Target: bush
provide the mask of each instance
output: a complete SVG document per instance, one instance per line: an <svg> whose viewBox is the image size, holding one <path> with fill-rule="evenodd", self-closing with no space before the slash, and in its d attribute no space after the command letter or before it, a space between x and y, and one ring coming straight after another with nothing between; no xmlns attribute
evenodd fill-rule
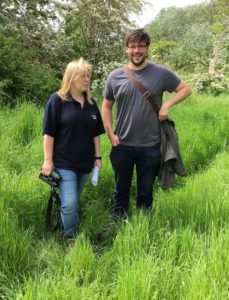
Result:
<svg viewBox="0 0 229 300"><path fill-rule="evenodd" d="M16 36L12 37L7 35L4 30L0 28L0 92L0 106L6 105L13 106L16 104L18 98L25 96L35 103L42 103L47 100L48 97L52 91L57 89L59 82L53 70L47 65L41 64L34 59L34 54L33 49L26 49Z"/></svg>
<svg viewBox="0 0 229 300"><path fill-rule="evenodd" d="M117 68L122 67L127 63L125 62L110 61L112 62L105 64L103 62L99 63L97 68L94 71L94 78L92 85L92 89L93 91L97 91L97 93L101 93L104 87L105 83L106 80L110 72Z"/></svg>
<svg viewBox="0 0 229 300"><path fill-rule="evenodd" d="M217 96L223 93L228 93L229 87L229 78L219 70L218 71L211 75L208 73L194 74L192 78L194 87L195 92L208 92L216 96Z"/></svg>
<svg viewBox="0 0 229 300"><path fill-rule="evenodd" d="M23 84L22 93L26 98L31 100L31 101L42 105L45 103L52 92L57 90L58 89L60 85L60 81L56 78L54 71L47 65L41 64L37 62L34 63L29 65L28 66L28 71L25 75L23 79Z"/></svg>

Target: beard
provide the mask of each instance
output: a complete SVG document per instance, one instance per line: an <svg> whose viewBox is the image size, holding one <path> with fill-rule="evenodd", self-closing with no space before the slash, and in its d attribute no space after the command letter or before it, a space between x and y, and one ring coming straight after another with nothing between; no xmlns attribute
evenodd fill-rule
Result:
<svg viewBox="0 0 229 300"><path fill-rule="evenodd" d="M137 67L140 66L145 62L146 58L147 57L142 57L142 58L139 62L135 62L133 57L130 58L131 63Z"/></svg>

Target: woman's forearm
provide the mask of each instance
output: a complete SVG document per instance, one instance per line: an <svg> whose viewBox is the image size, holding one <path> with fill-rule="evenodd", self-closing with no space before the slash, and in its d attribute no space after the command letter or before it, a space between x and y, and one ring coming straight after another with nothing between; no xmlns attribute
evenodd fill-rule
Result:
<svg viewBox="0 0 229 300"><path fill-rule="evenodd" d="M44 157L44 161L41 172L43 174L46 176L50 175L51 173L54 168L53 159L53 154L54 138L50 136L45 134L44 137L43 143Z"/></svg>
<svg viewBox="0 0 229 300"><path fill-rule="evenodd" d="M101 155L101 154L100 150L101 152L100 147L100 136L95 136L97 137L94 137L95 153L94 156L96 157L100 157Z"/></svg>
<svg viewBox="0 0 229 300"><path fill-rule="evenodd" d="M100 136L97 136L95 137L94 138L95 152L94 157L95 155L95 159L94 166L100 167L98 168L101 169L102 167L102 161L100 146Z"/></svg>
<svg viewBox="0 0 229 300"><path fill-rule="evenodd" d="M54 138L46 134L45 133L43 143L44 157L44 161L52 161L53 159L53 150L54 142Z"/></svg>

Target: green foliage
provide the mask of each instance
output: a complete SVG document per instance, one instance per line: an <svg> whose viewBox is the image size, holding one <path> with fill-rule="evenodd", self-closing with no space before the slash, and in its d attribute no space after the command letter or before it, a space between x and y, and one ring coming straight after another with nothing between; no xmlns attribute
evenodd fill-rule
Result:
<svg viewBox="0 0 229 300"><path fill-rule="evenodd" d="M98 63L97 67L94 72L94 77L92 85L92 89L97 91L102 92L105 84L105 82L110 72L117 68L120 68L124 66L124 65L128 63L124 60L120 61L112 61L107 63L101 62Z"/></svg>
<svg viewBox="0 0 229 300"><path fill-rule="evenodd" d="M162 199L157 207L156 216L165 226L168 225L172 230L176 228L185 228L189 227L198 233L209 232L215 232L220 228L225 228L229 222L228 211L229 208L226 201L227 193L225 193L225 185L227 181L228 171L225 167L229 164L228 156L226 154L224 161L217 157L217 162L214 163L208 171L203 174L198 174L193 178L189 178L186 182L185 189L175 190L171 190L166 193L159 191L158 197ZM216 187L216 182L220 183L217 189ZM173 202L169 200L173 198Z"/></svg>
<svg viewBox="0 0 229 300"><path fill-rule="evenodd" d="M152 54L152 59L167 64L173 68L181 70L192 75L192 81L194 90L208 92L217 95L224 93L228 93L229 89L228 82L229 47L228 40L228 5L226 0L217 0L209 3L181 8L172 7L167 9L162 10L154 21L146 26L153 38Z"/></svg>
<svg viewBox="0 0 229 300"><path fill-rule="evenodd" d="M38 104L42 105L46 102L52 92L58 90L60 85L60 81L56 76L55 72L47 65L41 64L37 62L38 63L29 64L28 69L29 67L29 69L22 83L23 84L22 93L23 97L25 97Z"/></svg>
<svg viewBox="0 0 229 300"><path fill-rule="evenodd" d="M32 49L26 49L22 43L15 37L8 37L6 32L0 28L0 38L1 42L0 55L0 62L1 66L0 71L0 106L5 105L15 105L17 98L25 96L35 102L41 104L45 102L52 91L57 89L59 82L56 77L55 73L49 66L41 64L34 59L34 53Z"/></svg>
<svg viewBox="0 0 229 300"><path fill-rule="evenodd" d="M218 95L222 93L228 93L229 89L229 83L228 85L229 79L228 73L229 65L229 41L225 38L225 34L214 37L213 43L213 50L212 57L209 64L208 72L202 73L197 73L193 75L193 79L194 85L196 91L212 93L214 95Z"/></svg>
<svg viewBox="0 0 229 300"><path fill-rule="evenodd" d="M173 41L165 41L161 40L163 41L158 41L153 43L151 47L151 49L154 60L161 61L163 62L166 58L170 52L172 48L177 46L177 42Z"/></svg>
<svg viewBox="0 0 229 300"><path fill-rule="evenodd" d="M28 1L28 0L11 0L0 3L0 16L1 20L0 33L1 46L0 55L0 106L7 105L15 105L19 98L25 97L30 100L39 104L43 104L47 99L51 93L59 87L59 81L57 77L57 73L58 69L54 71L53 66L56 67L53 63L55 49L52 45L52 40L56 39L53 28L57 25L57 6L55 1L49 0Z"/></svg>
<svg viewBox="0 0 229 300"><path fill-rule="evenodd" d="M58 24L58 6L56 1L50 0L8 0L0 4L0 15L2 27L5 29L7 36L14 37L16 36L26 49L33 49L37 60L41 63L49 63L50 60L55 50L49 47L51 41L55 38L54 29Z"/></svg>
<svg viewBox="0 0 229 300"><path fill-rule="evenodd" d="M176 47L172 48L166 58L176 69L182 69L187 72L192 72L197 70L197 69L201 70L207 68L209 63L210 57L212 50L212 36L208 29L208 24L195 24L187 28L186 32L178 42Z"/></svg>
<svg viewBox="0 0 229 300"><path fill-rule="evenodd" d="M154 21L146 26L147 31L148 30L152 37L153 42L156 41L174 41L179 42L188 29L190 27L195 24L205 23L207 19L205 11L205 5L194 5L183 8L171 7L166 9L162 9Z"/></svg>
<svg viewBox="0 0 229 300"><path fill-rule="evenodd" d="M103 88L105 79L111 69L123 65L125 60L123 48L123 39L128 29L136 26L129 20L132 13L140 13L146 1L106 1L96 0L78 1L72 0L63 2L51 0L9 0L0 4L0 93L0 106L9 105L15 105L19 98L25 98L41 105L58 86L66 65L71 60L82 56L88 59L94 66L93 88L98 94ZM214 93L216 95L227 91L228 87L226 83L228 79L228 34L227 30L228 10L227 0L214 0L209 3L181 8L174 7L162 10L154 21L146 26L152 37L153 44L151 58L157 62L169 65L172 68L186 72L199 74L195 89ZM214 64L214 72L209 71ZM216 44L221 44L220 48Z"/></svg>
<svg viewBox="0 0 229 300"><path fill-rule="evenodd" d="M226 109L228 102L228 96L221 96L221 98L213 97L204 94L202 95L193 95L176 107L173 107L170 112L171 117L175 120L176 125L179 135L181 150L183 154L183 157L188 174L192 174L209 164L214 156L220 151L228 149L229 143L228 136L224 133L228 131L228 117L229 115L227 109L222 115L222 110ZM188 117L190 109L192 117ZM222 106L220 106L218 100L219 100ZM191 159L195 157L195 160Z"/></svg>
<svg viewBox="0 0 229 300"><path fill-rule="evenodd" d="M208 73L193 74L191 82L192 81L193 82L194 90L197 92L207 92L217 96L223 93L225 93L229 91L229 87L228 83L229 81L229 77L219 71L218 71L211 75Z"/></svg>
<svg viewBox="0 0 229 300"><path fill-rule="evenodd" d="M4 108L0 113L0 228L0 248L1 252L0 273L0 292L3 299L106 299L211 299L226 299L228 291L229 271L229 238L228 234L229 216L228 197L229 159L227 151L228 147L228 96L211 97L205 94L191 97L179 105L172 108L170 113L175 122L179 137L182 154L188 174L187 178L177 179L176 187L168 191L163 191L155 186L155 199L153 212L148 214L135 210L135 179L131 195L131 204L133 208L128 219L112 224L110 216L111 198L114 184L112 171L109 160L110 145L107 136L102 137L103 166L97 187L92 186L88 181L80 202L80 233L73 248L66 250L61 232L48 236L44 228L44 217L46 204L49 196L49 188L38 179L38 173L43 160L41 131L43 110L30 103L22 103L14 109ZM105 229L108 235L101 241L96 238Z"/></svg>
<svg viewBox="0 0 229 300"><path fill-rule="evenodd" d="M197 23L186 27L186 31L181 34L180 30L178 29L181 35L179 39L171 41L169 36L166 38L169 40L155 42L152 47L153 47L153 52L159 53L158 52L158 44L163 46L164 51L159 52L160 56L162 56L163 60L167 62L176 69L182 69L187 72L191 73L196 71L207 70L208 66L212 53L213 41L213 35L209 30L209 26L206 22L201 24Z"/></svg>
<svg viewBox="0 0 229 300"><path fill-rule="evenodd" d="M26 0L16 1L12 0L0 4L0 17L1 21L0 36L1 40L0 61L1 65L0 72L0 105L8 105L17 103L17 97L25 97L39 104L43 103L50 93L57 89L60 81L56 78L61 78L67 63L73 59L83 56L92 63L96 71L98 66L102 62L105 64L124 58L123 47L123 39L127 29L135 25L129 19L130 14L139 12L142 8L144 1L129 1L122 2L118 1L106 2L100 0L94 1L89 0L85 1L67 1L61 4L59 1L47 0L30 1ZM95 86L100 88L103 81L102 76L98 70L94 76L96 81Z"/></svg>
<svg viewBox="0 0 229 300"><path fill-rule="evenodd" d="M111 61L123 60L123 39L128 29L134 25L129 19L130 14L136 12L141 12L143 1L128 1L106 1L106 2L99 0L85 0L83 1L70 1L70 5L65 16L66 27L65 25L66 34L72 38L74 51L80 56L86 57L97 68L98 64L102 62L106 64Z"/></svg>

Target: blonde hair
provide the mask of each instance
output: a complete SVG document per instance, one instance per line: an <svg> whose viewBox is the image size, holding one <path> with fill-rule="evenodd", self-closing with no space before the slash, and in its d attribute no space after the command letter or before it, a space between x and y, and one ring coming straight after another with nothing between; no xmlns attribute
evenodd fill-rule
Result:
<svg viewBox="0 0 229 300"><path fill-rule="evenodd" d="M64 74L59 91L57 93L62 99L66 101L68 98L70 90L71 84L72 86L72 81L77 77L83 75L87 72L92 73L92 65L87 61L83 58L82 57L77 60L74 60L69 63L66 68ZM91 97L91 93L89 87L86 92L87 96L87 99L90 104L94 104L93 103L90 97Z"/></svg>

